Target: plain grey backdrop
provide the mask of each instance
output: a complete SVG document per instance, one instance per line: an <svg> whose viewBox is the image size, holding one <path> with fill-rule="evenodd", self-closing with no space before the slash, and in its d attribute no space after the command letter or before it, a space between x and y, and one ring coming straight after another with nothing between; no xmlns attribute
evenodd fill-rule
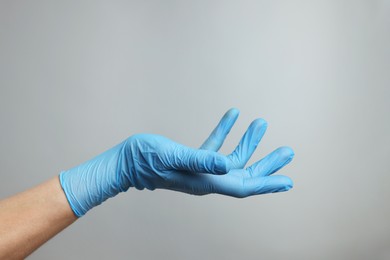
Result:
<svg viewBox="0 0 390 260"><path fill-rule="evenodd" d="M295 185L290 192L239 199L213 195L199 197L163 190L151 192L132 189L94 209L33 254L31 259L390 259L390 167L390 1L143 1L0 1L0 197L4 198L33 186L108 149L132 134L144 132L160 134L192 147L198 147L209 134L225 111L231 107L240 108L241 115L221 152L230 153L251 121L261 116L269 122L268 132L250 162L255 162L279 146L288 145L295 149L295 160L280 172L293 178Z"/></svg>

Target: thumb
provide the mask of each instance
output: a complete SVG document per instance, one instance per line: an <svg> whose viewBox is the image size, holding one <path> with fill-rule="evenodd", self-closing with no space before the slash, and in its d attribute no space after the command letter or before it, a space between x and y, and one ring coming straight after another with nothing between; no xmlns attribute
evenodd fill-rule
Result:
<svg viewBox="0 0 390 260"><path fill-rule="evenodd" d="M167 165L169 169L179 170L183 170L192 172L197 173L208 173L220 175L221 174L225 174L230 171L231 166L230 159L223 155L216 152L207 150L195 149L180 145L179 144L169 156Z"/></svg>

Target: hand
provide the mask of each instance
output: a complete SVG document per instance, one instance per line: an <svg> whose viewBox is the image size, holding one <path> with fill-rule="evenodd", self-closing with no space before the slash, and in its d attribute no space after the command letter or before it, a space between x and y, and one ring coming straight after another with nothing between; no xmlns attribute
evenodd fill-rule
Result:
<svg viewBox="0 0 390 260"><path fill-rule="evenodd" d="M203 195L212 193L216 193L241 198L254 195L277 192L287 191L292 188L293 182L289 177L280 175L270 176L289 163L294 158L294 153L292 149L288 147L280 147L261 160L244 169L244 168L261 140L267 128L267 123L262 119L257 119L252 122L236 148L232 153L228 155L231 165L231 170L226 174L222 175L202 174L190 172L170 171L169 172L164 182L161 182L158 188L162 188L174 190L197 195ZM208 138L199 149L207 150L216 152L219 150L239 115L238 109L230 109L224 116Z"/></svg>
<svg viewBox="0 0 390 260"><path fill-rule="evenodd" d="M266 122L261 119L254 120L233 153L227 156L217 153L223 142L238 116L238 110L232 108L226 114L200 149L192 149L174 142L162 136L146 134L139 134L130 137L123 142L81 165L61 173L60 178L61 185L75 214L80 217L93 207L100 204L107 199L131 187L153 190L157 188L168 189L198 195L217 193L238 197L289 190L292 186L292 181L286 176L269 176L291 161L293 154L292 150L286 147L280 148L244 170L243 168L255 150L266 129Z"/></svg>

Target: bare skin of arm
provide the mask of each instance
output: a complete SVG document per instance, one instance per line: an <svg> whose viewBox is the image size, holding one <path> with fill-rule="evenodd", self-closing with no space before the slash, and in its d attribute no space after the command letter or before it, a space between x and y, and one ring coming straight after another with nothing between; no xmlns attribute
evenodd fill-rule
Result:
<svg viewBox="0 0 390 260"><path fill-rule="evenodd" d="M58 177L55 177L35 187L8 198L0 201L0 259L23 259L29 255L47 241L58 233L77 220L77 219L69 205L60 184Z"/></svg>
<svg viewBox="0 0 390 260"><path fill-rule="evenodd" d="M252 155L265 132L267 125L263 119L256 119L251 123L237 147L232 153L226 156L217 153L238 116L238 109L230 109L223 117L210 136L199 150L184 146L159 135L143 134L134 135L97 156L76 167L61 172L60 178L56 177L40 185L11 197L0 201L0 260L7 259L23 259L50 239L77 220L77 216L83 216L87 211L100 204L109 198L132 187L143 190L145 188L152 190L156 188L173 190L196 195L202 195L214 193L240 198L262 194L286 191L293 187L292 180L284 175L270 176L291 161L294 155L292 149L288 147L280 147L247 168L245 166Z"/></svg>

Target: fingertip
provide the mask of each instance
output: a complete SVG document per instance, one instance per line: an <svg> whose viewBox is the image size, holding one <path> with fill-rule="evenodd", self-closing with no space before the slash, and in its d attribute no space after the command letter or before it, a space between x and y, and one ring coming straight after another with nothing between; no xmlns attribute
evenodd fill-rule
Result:
<svg viewBox="0 0 390 260"><path fill-rule="evenodd" d="M239 110L235 108L231 108L225 113L221 121L221 122L225 122L225 128L228 128L228 132L229 132L231 128L236 121L239 115Z"/></svg>
<svg viewBox="0 0 390 260"><path fill-rule="evenodd" d="M201 146L200 149L206 150L217 151L218 151L223 144L223 143L237 119L239 114L239 110L235 108L231 108L225 113L211 134Z"/></svg>
<svg viewBox="0 0 390 260"><path fill-rule="evenodd" d="M294 184L292 179L286 176L282 176L284 177L284 184L286 191L287 191L293 188Z"/></svg>
<svg viewBox="0 0 390 260"><path fill-rule="evenodd" d="M268 193L281 192L287 191L293 188L293 184L294 186L292 179L286 176L280 175L276 175L272 176L266 177L266 183L264 187L264 193Z"/></svg>
<svg viewBox="0 0 390 260"><path fill-rule="evenodd" d="M277 153L283 158L287 158L289 163L294 157L295 155L295 153L291 147L287 146L282 146L277 149Z"/></svg>
<svg viewBox="0 0 390 260"><path fill-rule="evenodd" d="M240 112L239 109L238 109L234 107L231 108L225 113L230 116L234 116L236 117L238 116Z"/></svg>
<svg viewBox="0 0 390 260"><path fill-rule="evenodd" d="M268 125L267 121L261 118L260 118L253 120L249 127L249 131L250 131L253 133L258 133L255 135L259 136L260 139L255 141L259 142L262 137L265 133L267 129Z"/></svg>
<svg viewBox="0 0 390 260"><path fill-rule="evenodd" d="M231 169L231 165L230 161L227 157L223 155L217 154L214 161L214 170L215 174L222 175L228 173Z"/></svg>
<svg viewBox="0 0 390 260"><path fill-rule="evenodd" d="M292 179L286 176L282 176L280 177L284 177L283 180L284 183L281 183L280 190L276 191L279 192L283 192L288 191L293 188L293 183Z"/></svg>
<svg viewBox="0 0 390 260"><path fill-rule="evenodd" d="M264 135L266 131L268 126L267 122L263 119L262 118L258 118L253 121L252 122L248 129L248 133L252 134L255 138L256 137L253 141L256 143L256 147Z"/></svg>
<svg viewBox="0 0 390 260"><path fill-rule="evenodd" d="M251 123L254 125L258 126L262 128L267 128L268 126L268 125L267 121L262 118L258 118L256 119Z"/></svg>

